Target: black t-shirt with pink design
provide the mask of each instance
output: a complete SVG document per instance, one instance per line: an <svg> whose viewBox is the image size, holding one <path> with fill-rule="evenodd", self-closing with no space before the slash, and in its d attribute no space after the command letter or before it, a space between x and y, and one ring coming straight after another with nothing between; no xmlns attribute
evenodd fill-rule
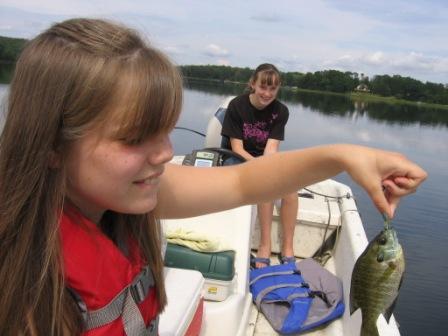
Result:
<svg viewBox="0 0 448 336"><path fill-rule="evenodd" d="M268 139L284 140L284 131L289 115L288 108L282 103L276 99L262 110L259 110L250 103L249 94L244 94L235 98L229 103L224 120L221 135L226 137L239 139L243 141L244 149L253 156L262 156Z"/></svg>

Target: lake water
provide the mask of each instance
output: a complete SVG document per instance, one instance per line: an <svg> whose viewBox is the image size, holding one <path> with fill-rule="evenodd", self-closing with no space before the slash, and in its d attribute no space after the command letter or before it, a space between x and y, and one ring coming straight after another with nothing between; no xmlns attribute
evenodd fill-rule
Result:
<svg viewBox="0 0 448 336"><path fill-rule="evenodd" d="M393 223L406 254L407 268L395 311L402 335L448 335L448 264L444 260L448 255L448 229L447 225L448 205L446 192L448 187L448 111L427 110L415 107L395 105L355 103L343 97L330 95L297 93L282 96L282 100L289 106L290 114L282 149L292 149L332 143L352 143L401 152L427 170L429 177L416 193L403 199L397 211ZM200 131L205 133L208 120L225 97L241 92L241 88L195 85L185 90L184 110L177 125ZM364 191L352 182L344 173L334 179L350 185L355 195L368 238L373 238L382 228L382 218ZM195 134L180 130L174 130L172 137L176 153L181 154L190 152L192 148L202 148L203 138Z"/></svg>
<svg viewBox="0 0 448 336"><path fill-rule="evenodd" d="M318 94L291 93L282 95L282 100L289 106L290 116L282 149L292 149L332 143L352 143L371 146L401 152L424 167L430 175L417 193L404 199L398 209L393 223L406 255L407 267L403 284L395 311L402 335L425 335L429 336L446 335L448 327L448 264L444 260L448 255L448 229L446 225L448 214L448 202L445 194L448 184L448 111L430 110L409 106L377 104L354 103L344 97ZM184 109L178 124L204 133L209 119L226 96L240 93L242 89L231 86L213 86L200 84L191 86L185 90ZM334 179L350 185L355 195L360 213L369 239L373 238L382 228L382 219L365 192L352 183L344 173ZM188 153L194 148L202 148L203 138L195 134L176 129L171 136L176 154ZM5 96L7 85L0 85L0 98Z"/></svg>

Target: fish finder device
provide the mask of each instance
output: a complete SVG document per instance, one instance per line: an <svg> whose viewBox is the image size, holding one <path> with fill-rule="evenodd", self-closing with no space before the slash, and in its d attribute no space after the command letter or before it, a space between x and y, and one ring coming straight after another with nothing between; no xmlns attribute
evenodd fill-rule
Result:
<svg viewBox="0 0 448 336"><path fill-rule="evenodd" d="M184 159L182 164L185 165L200 167L205 167L220 166L222 164L220 154L215 151L204 149L200 150L194 150L191 154L187 154Z"/></svg>
<svg viewBox="0 0 448 336"><path fill-rule="evenodd" d="M184 165L199 167L208 167L228 165L233 164L237 164L246 161L243 157L236 153L228 149L222 148L206 148L204 149L194 150L189 154L185 155L185 157L182 163ZM234 160L230 163L229 159L233 159Z"/></svg>

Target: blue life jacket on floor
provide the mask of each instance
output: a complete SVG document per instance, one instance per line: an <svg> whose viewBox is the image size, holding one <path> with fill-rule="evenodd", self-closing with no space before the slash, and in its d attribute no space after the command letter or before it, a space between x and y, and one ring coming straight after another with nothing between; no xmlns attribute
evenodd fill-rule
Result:
<svg viewBox="0 0 448 336"><path fill-rule="evenodd" d="M294 263L270 266L250 271L250 290L258 310L262 312L273 328L278 332L284 334L290 334L304 332L342 316L344 309L342 282L334 275L312 259L307 259Z"/></svg>

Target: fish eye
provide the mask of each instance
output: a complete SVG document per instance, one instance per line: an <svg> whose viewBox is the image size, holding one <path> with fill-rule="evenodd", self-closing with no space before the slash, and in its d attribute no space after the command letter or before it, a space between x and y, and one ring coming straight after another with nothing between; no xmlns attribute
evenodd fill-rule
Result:
<svg viewBox="0 0 448 336"><path fill-rule="evenodd" d="M377 261L379 262L383 262L384 260L384 256L382 253L377 256Z"/></svg>
<svg viewBox="0 0 448 336"><path fill-rule="evenodd" d="M378 241L379 244L381 245L385 245L387 242L387 238L383 236L384 237L380 237Z"/></svg>

